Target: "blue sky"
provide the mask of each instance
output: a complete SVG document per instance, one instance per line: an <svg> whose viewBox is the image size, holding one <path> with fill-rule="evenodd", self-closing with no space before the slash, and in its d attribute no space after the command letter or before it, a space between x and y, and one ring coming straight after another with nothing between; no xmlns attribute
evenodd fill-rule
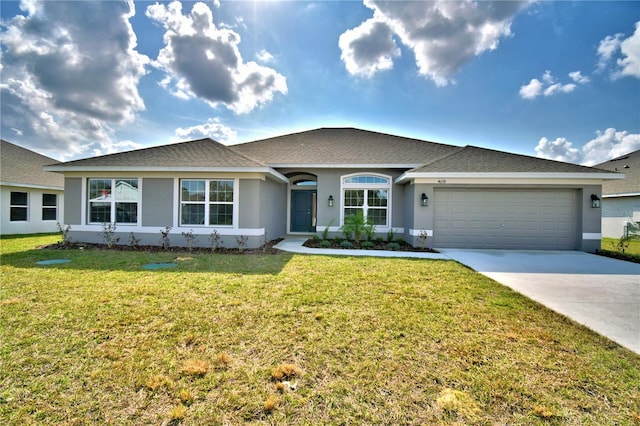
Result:
<svg viewBox="0 0 640 426"><path fill-rule="evenodd" d="M67 2L30 0L20 2L2 1L1 12L2 69L0 86L2 138L51 157L66 160L209 136L228 145L319 127L356 127L456 145L469 145L592 165L640 148L640 2L476 2L466 1L400 2L352 1L290 2L117 2Z"/></svg>

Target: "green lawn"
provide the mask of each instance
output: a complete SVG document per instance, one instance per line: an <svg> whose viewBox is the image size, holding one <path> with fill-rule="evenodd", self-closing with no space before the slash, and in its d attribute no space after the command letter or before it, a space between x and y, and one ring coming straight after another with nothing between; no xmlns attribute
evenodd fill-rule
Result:
<svg viewBox="0 0 640 426"><path fill-rule="evenodd" d="M455 262L441 261L289 255L239 255L111 252L92 250L42 250L34 247L57 241L56 235L1 239L0 334L0 423L12 425L37 424L389 424L632 425L640 422L640 357ZM144 271L144 263L176 261L179 265L172 270ZM35 265L36 260L67 258L71 263L47 267Z"/></svg>
<svg viewBox="0 0 640 426"><path fill-rule="evenodd" d="M603 238L601 243L601 247L603 250L607 250L615 252L621 252L621 251L618 245L619 239L609 238ZM627 254L640 256L640 238L628 241L628 246L625 250L626 255Z"/></svg>

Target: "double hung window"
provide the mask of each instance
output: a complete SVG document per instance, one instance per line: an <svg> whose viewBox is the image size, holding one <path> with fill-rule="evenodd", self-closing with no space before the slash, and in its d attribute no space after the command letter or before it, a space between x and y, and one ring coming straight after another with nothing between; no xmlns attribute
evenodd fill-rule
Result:
<svg viewBox="0 0 640 426"><path fill-rule="evenodd" d="M28 221L28 192L10 192L10 222L24 222Z"/></svg>
<svg viewBox="0 0 640 426"><path fill-rule="evenodd" d="M51 194L44 193L42 196L42 221L53 221L57 220L57 194Z"/></svg>
<svg viewBox="0 0 640 426"><path fill-rule="evenodd" d="M205 180L197 179L182 179L180 182L180 225L187 225L218 226L232 226L234 213L234 180L222 179Z"/></svg>
<svg viewBox="0 0 640 426"><path fill-rule="evenodd" d="M89 179L88 185L89 197L89 223L109 223L136 224L138 221L138 212L139 194L138 179Z"/></svg>

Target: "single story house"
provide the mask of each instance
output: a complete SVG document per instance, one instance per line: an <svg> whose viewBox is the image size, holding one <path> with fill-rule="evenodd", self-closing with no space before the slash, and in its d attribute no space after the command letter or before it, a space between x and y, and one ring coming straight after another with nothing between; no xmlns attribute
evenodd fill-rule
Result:
<svg viewBox="0 0 640 426"><path fill-rule="evenodd" d="M259 247L264 241L292 234L319 234L326 230L336 236L348 215L360 212L376 225L376 234L385 237L390 232L417 246L420 236L428 236L428 244L433 247L594 250L600 247L600 209L592 207L592 199L601 197L602 182L622 175L593 168L469 146L460 147L351 128L322 128L230 146L208 139L172 144L84 159L48 166L44 170L65 174L65 223L71 226L70 235L74 241L100 242L103 224L115 222L121 244L132 231L141 244L159 244L162 230L170 229L171 245L186 245L185 232L195 236L194 245L207 246L216 235L227 246Z"/></svg>
<svg viewBox="0 0 640 426"><path fill-rule="evenodd" d="M43 166L53 164L55 160L0 139L0 235L56 232L58 222L63 223L62 209L63 201L64 177L57 173L43 172Z"/></svg>
<svg viewBox="0 0 640 426"><path fill-rule="evenodd" d="M618 238L622 237L628 224L640 224L640 150L627 154L593 167L624 174L625 178L621 180L605 181L602 187L602 237Z"/></svg>

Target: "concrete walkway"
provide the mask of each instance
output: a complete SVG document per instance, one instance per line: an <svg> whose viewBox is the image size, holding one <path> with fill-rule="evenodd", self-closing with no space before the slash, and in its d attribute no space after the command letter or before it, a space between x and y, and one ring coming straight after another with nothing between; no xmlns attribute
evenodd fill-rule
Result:
<svg viewBox="0 0 640 426"><path fill-rule="evenodd" d="M500 283L591 329L640 355L640 264L628 262L576 251L529 251L441 249L439 253L401 252L392 251L325 249L306 248L302 245L308 237L288 237L274 247L287 252L329 255L386 257L455 260Z"/></svg>

